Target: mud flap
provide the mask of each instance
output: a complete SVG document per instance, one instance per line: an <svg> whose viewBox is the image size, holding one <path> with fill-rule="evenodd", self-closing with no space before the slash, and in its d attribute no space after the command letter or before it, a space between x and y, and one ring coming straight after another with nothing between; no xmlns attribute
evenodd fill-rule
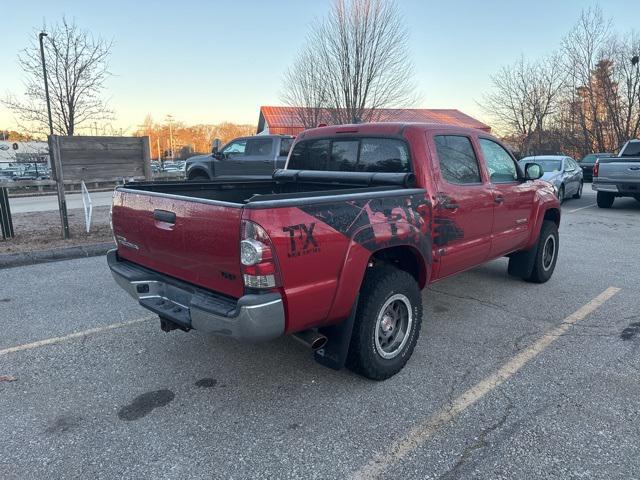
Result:
<svg viewBox="0 0 640 480"><path fill-rule="evenodd" d="M509 257L508 270L508 274L512 276L525 279L530 277L533 271L535 260L538 250L538 244L536 244L531 250L514 253Z"/></svg>
<svg viewBox="0 0 640 480"><path fill-rule="evenodd" d="M327 337L328 341L324 347L315 351L314 356L315 361L324 366L337 370L342 369L345 365L350 344L359 297L359 294L355 300L354 305L348 318L339 324L321 328L317 331Z"/></svg>

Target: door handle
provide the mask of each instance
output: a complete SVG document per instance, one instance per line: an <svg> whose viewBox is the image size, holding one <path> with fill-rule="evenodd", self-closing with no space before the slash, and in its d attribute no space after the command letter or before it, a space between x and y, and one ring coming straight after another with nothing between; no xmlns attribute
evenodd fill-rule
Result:
<svg viewBox="0 0 640 480"><path fill-rule="evenodd" d="M176 214L173 212L168 211L164 210L156 209L153 214L155 220L166 223L175 224L176 218Z"/></svg>
<svg viewBox="0 0 640 480"><path fill-rule="evenodd" d="M504 203L504 197L500 195L501 196L498 196L494 197L494 202L498 204L500 204Z"/></svg>

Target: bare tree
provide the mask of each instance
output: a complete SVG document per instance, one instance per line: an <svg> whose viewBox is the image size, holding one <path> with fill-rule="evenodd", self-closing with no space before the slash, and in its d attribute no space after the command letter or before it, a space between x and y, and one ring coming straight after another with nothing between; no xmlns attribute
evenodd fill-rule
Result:
<svg viewBox="0 0 640 480"><path fill-rule="evenodd" d="M408 34L397 6L392 0L336 0L328 16L312 25L307 42L292 66L285 75L282 99L286 104L303 108L302 115L317 120L326 111L332 122L337 124L377 120L381 108L396 107L408 107L416 101L412 62L409 57L407 45Z"/></svg>
<svg viewBox="0 0 640 480"><path fill-rule="evenodd" d="M615 148L631 138L635 138L640 132L640 69L638 65L638 55L640 55L640 36L633 31L623 37L613 37L606 49L605 53L607 60L602 60L598 65L595 72L596 81L602 92L602 99L606 108L607 116L610 121L610 138Z"/></svg>
<svg viewBox="0 0 640 480"><path fill-rule="evenodd" d="M603 110L602 93L602 86L597 78L596 69L606 67L601 63L605 58L604 50L611 41L611 22L604 19L601 9L597 6L582 11L578 21L562 42L562 51L565 69L567 73L570 99L569 104L582 137L582 151L591 151L595 149L599 151L606 151L608 143L606 137L606 125L607 119Z"/></svg>
<svg viewBox="0 0 640 480"><path fill-rule="evenodd" d="M326 108L328 97L320 66L309 49L305 49L299 53L293 65L285 72L284 81L287 87L282 94L282 100L287 105L296 107L296 116L305 128L313 128L325 120L324 109Z"/></svg>
<svg viewBox="0 0 640 480"><path fill-rule="evenodd" d="M544 142L544 132L547 127L547 122L556 110L558 97L563 85L563 77L560 71L556 68L557 58L553 56L538 62L532 63L527 61L522 57L512 65L502 67L497 74L491 76L492 90L484 96L481 106L495 121L498 127L511 137L517 140L520 152L527 152L539 150Z"/></svg>
<svg viewBox="0 0 640 480"><path fill-rule="evenodd" d="M49 82L54 131L63 135L74 135L78 129L93 122L111 119L112 115L103 96L105 87L105 81L109 77L108 60L113 43L100 38L94 38L89 32L82 30L73 22L63 18L61 22L51 27L45 40L45 60ZM24 128L37 133L48 132L43 75L39 46L35 34L30 46L19 54L19 63L25 75L25 87L24 100L10 94L2 103L12 111Z"/></svg>

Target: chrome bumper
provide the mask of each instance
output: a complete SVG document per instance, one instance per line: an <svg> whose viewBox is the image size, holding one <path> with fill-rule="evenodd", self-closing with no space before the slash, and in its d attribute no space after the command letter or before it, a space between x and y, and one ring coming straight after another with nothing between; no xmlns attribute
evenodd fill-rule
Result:
<svg viewBox="0 0 640 480"><path fill-rule="evenodd" d="M194 286L118 258L116 250L112 250L106 255L109 267L116 282L144 307L184 328L191 328L213 334L235 338L244 341L255 343L270 340L283 335L285 326L285 315L282 299L279 293L272 293L257 295L246 295L236 300Z"/></svg>

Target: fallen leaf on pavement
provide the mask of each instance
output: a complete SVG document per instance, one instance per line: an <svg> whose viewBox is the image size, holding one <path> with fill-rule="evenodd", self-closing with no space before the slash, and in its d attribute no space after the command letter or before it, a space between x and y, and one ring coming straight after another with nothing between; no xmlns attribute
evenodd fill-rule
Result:
<svg viewBox="0 0 640 480"><path fill-rule="evenodd" d="M5 382L12 382L17 380L17 378L13 376L9 375L0 375L0 383Z"/></svg>

